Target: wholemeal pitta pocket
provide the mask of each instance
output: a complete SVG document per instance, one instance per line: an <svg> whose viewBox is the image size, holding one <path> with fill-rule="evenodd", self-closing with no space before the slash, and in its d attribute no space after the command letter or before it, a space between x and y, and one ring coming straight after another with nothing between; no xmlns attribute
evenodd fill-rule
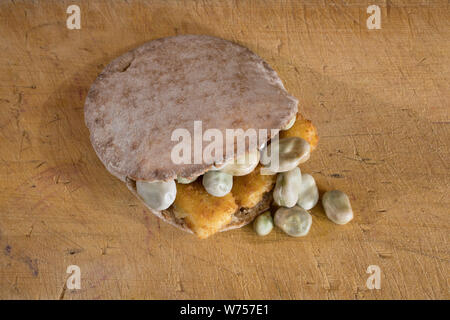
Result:
<svg viewBox="0 0 450 320"><path fill-rule="evenodd" d="M136 190L136 181L156 182L161 181L171 181L177 178L193 179L212 169L214 164L227 161L225 149L227 141L223 146L222 158L206 159L201 163L176 164L171 159L171 151L177 143L170 138L177 128L185 128L194 137L193 121L201 121L203 129L214 128L225 134L226 129L248 129L277 131L286 126L297 113L297 99L288 94L276 73L266 62L245 47L219 38L203 35L184 35L153 40L115 59L102 71L89 90L85 104L85 120L94 150L108 171L127 184L128 188L141 199ZM270 207L274 178L244 181L248 185L240 191L252 190L252 207L245 207L234 198L240 199L247 195L228 196L221 200L212 198L204 192L199 181L188 187L177 183L177 199L168 209L159 211L149 208L151 212L171 224L204 238L216 232L240 227L252 221L254 217ZM235 156L251 151L247 144L245 149L238 152ZM258 145L262 145L272 138L268 135L264 141L258 141ZM196 214L197 200L202 210ZM189 197L190 193L197 195L196 199Z"/></svg>

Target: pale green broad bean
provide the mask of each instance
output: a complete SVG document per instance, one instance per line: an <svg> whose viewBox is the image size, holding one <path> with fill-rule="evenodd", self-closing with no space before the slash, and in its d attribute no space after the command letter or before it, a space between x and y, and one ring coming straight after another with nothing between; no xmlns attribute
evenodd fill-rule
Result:
<svg viewBox="0 0 450 320"><path fill-rule="evenodd" d="M193 182L199 177L197 177L190 179L181 177L177 177L177 179L176 179L178 183L183 184L188 184Z"/></svg>
<svg viewBox="0 0 450 320"><path fill-rule="evenodd" d="M172 180L165 182L156 182L136 181L136 187L138 195L142 198L145 203L151 208L158 211L167 209L175 200L177 191L175 182Z"/></svg>
<svg viewBox="0 0 450 320"><path fill-rule="evenodd" d="M292 207L297 203L299 195L300 188L302 181L302 177L300 169L296 167L288 172L282 172L277 175L276 184L273 193L273 198L275 203L279 206Z"/></svg>
<svg viewBox="0 0 450 320"><path fill-rule="evenodd" d="M220 171L230 174L234 176L241 176L246 175L250 173L255 169L259 162L260 158L260 153L258 150L254 150L232 160L227 162L224 166L220 167Z"/></svg>
<svg viewBox="0 0 450 320"><path fill-rule="evenodd" d="M274 140L261 151L260 163L274 173L286 172L291 170L309 159L311 149L309 143L304 139L297 137L288 137L277 140Z"/></svg>
<svg viewBox="0 0 450 320"><path fill-rule="evenodd" d="M313 208L317 203L319 199L319 192L315 181L313 177L309 174L303 173L301 179L301 184L299 192L298 197L297 205L305 209L305 210L309 210Z"/></svg>
<svg viewBox="0 0 450 320"><path fill-rule="evenodd" d="M332 221L337 224L345 224L353 219L353 211L348 196L344 192L337 190L333 190L325 193L322 198L322 203L326 214L328 218Z"/></svg>
<svg viewBox="0 0 450 320"><path fill-rule="evenodd" d="M253 225L254 231L260 236L264 236L268 234L272 231L273 227L273 220L270 211L266 211L260 215L254 220Z"/></svg>
<svg viewBox="0 0 450 320"><path fill-rule="evenodd" d="M285 131L290 129L294 125L296 120L296 116L294 116L282 130Z"/></svg>
<svg viewBox="0 0 450 320"><path fill-rule="evenodd" d="M208 193L216 197L223 197L231 191L233 184L233 176L227 173L219 171L207 171L203 176L202 182L205 189Z"/></svg>
<svg viewBox="0 0 450 320"><path fill-rule="evenodd" d="M310 214L304 209L297 206L293 206L295 207L289 208L280 207L276 212L274 218L275 225L277 226L289 235L295 237L299 237L307 235L310 229L312 222L312 218Z"/></svg>

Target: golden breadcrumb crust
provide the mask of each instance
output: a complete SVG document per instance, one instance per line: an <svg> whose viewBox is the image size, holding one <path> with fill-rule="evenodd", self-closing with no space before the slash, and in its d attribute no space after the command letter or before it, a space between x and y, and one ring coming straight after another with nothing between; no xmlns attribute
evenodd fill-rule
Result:
<svg viewBox="0 0 450 320"><path fill-rule="evenodd" d="M253 172L247 175L235 177L233 179L233 185L231 193L232 193L237 203L240 207L251 208L258 204L262 200L263 194L271 190L275 183L276 179L276 175L261 175L260 173L261 165L258 165Z"/></svg>
<svg viewBox="0 0 450 320"><path fill-rule="evenodd" d="M205 238L219 231L232 220L232 215L239 209L232 194L230 193L223 197L215 197L206 192L201 182L201 177L194 182L189 184L177 184L177 195L174 203L176 218L184 218L189 228L200 238Z"/></svg>

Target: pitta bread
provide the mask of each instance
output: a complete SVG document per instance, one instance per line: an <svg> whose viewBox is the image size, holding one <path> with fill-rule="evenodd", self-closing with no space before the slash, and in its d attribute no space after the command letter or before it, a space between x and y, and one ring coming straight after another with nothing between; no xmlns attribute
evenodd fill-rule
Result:
<svg viewBox="0 0 450 320"><path fill-rule="evenodd" d="M101 73L90 88L85 105L85 120L94 149L108 171L123 181L127 179L151 181L168 181L177 177L191 178L202 174L212 167L212 163L222 162L228 159L206 159L202 164L176 164L171 161L171 150L179 141L171 141L172 132L178 128L186 128L194 138L193 122L201 119L203 131L209 128L218 128L225 135L225 129L278 129L284 127L297 112L297 99L287 93L275 71L259 57L248 49L228 41L214 37L202 35L183 35L151 41L115 59ZM257 141L259 145L267 141Z"/></svg>
<svg viewBox="0 0 450 320"><path fill-rule="evenodd" d="M136 180L155 181L167 181L178 177L191 178L202 174L212 167L211 163L224 162L226 158L205 159L207 163L195 164L174 164L171 160L171 150L179 141L171 141L172 132L179 128L186 128L193 138L193 122L201 119L203 131L210 128L218 128L225 135L225 129L282 129L297 112L297 99L288 94L275 71L258 56L246 48L225 40L205 35L184 35L151 41L113 60L101 73L90 88L85 105L85 121L90 133L90 138L95 151L107 170L126 183L127 187L140 199L136 191ZM256 216L270 208L273 193L267 192L255 207L238 209L231 222L220 231L239 228L251 222ZM175 210L173 206L166 210L156 211L148 207L151 212L165 221L185 231L193 233L183 220L176 217ZM258 141L259 146L267 141Z"/></svg>

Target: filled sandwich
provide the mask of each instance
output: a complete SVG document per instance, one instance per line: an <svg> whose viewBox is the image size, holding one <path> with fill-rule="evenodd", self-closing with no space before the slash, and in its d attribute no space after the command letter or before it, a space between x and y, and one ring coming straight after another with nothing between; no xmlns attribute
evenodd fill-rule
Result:
<svg viewBox="0 0 450 320"><path fill-rule="evenodd" d="M124 182L133 193L144 202L151 212L172 225L205 238L217 232L241 227L249 223L261 213L269 209L273 201L273 190L279 173L291 170L308 159L311 151L316 147L318 139L315 127L298 112L298 100L287 92L275 71L262 59L245 47L219 38L202 35L183 35L150 41L112 61L101 73L90 88L85 105L85 120L94 150L109 172Z"/></svg>

